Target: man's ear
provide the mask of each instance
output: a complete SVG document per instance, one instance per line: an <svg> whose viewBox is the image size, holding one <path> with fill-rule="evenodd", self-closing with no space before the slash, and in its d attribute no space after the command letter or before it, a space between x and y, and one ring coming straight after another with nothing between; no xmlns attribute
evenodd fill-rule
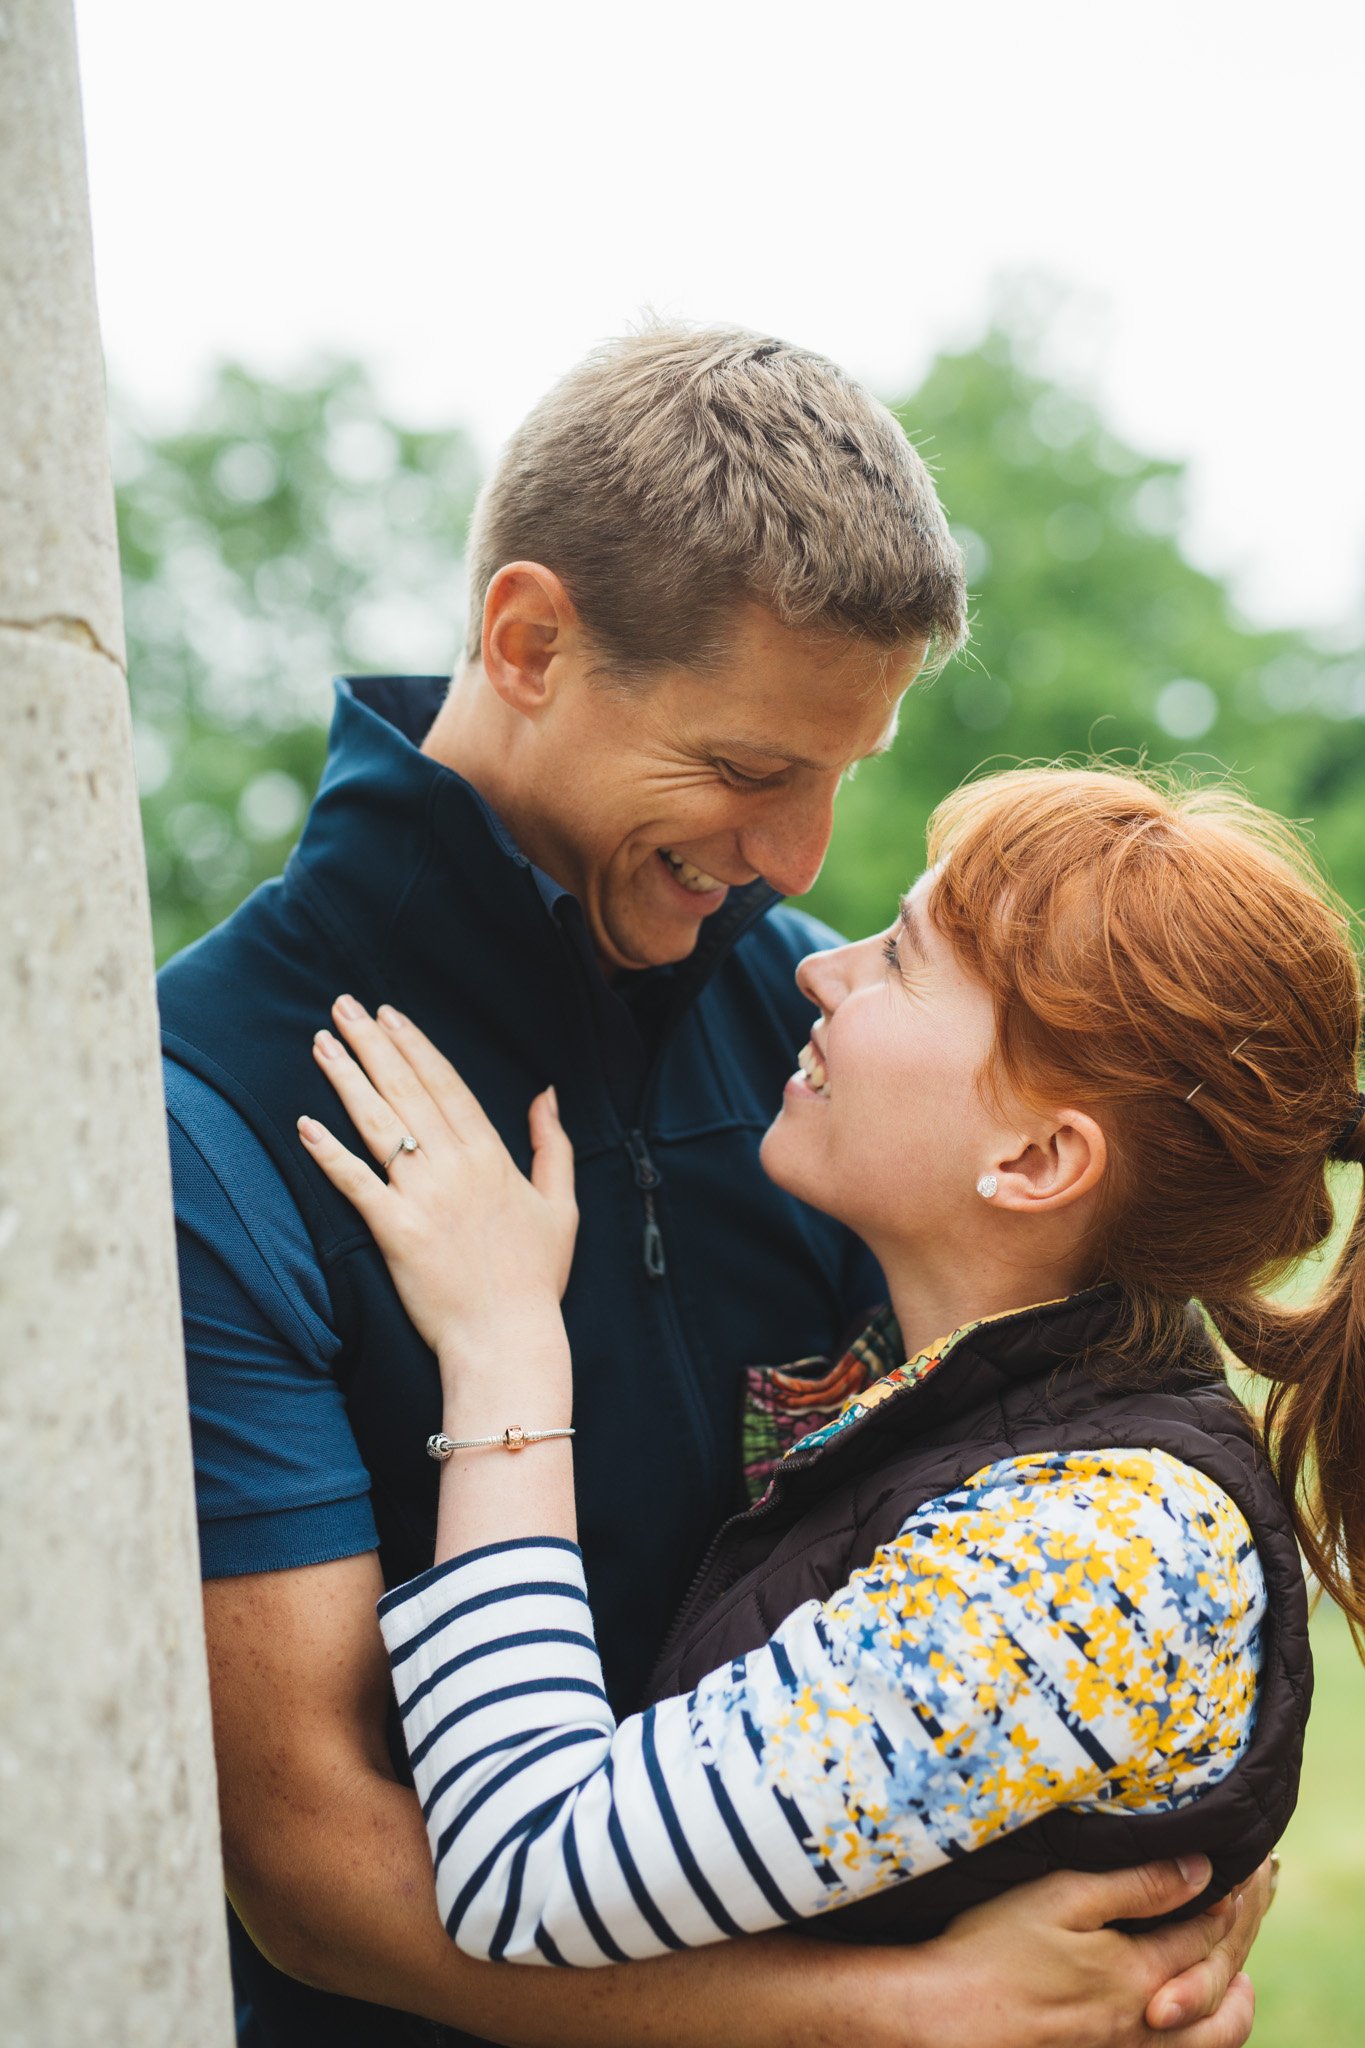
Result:
<svg viewBox="0 0 1365 2048"><path fill-rule="evenodd" d="M553 693L566 652L581 631L574 605L559 577L541 564L522 560L505 565L493 576L485 599L481 658L485 677L504 703L524 716L534 718L546 707Z"/></svg>
<svg viewBox="0 0 1365 2048"><path fill-rule="evenodd" d="M1064 1109L1036 1128L1031 1137L1010 1157L999 1160L993 1168L998 1183L992 1206L1026 1214L1043 1214L1062 1209L1098 1189L1107 1167L1107 1144L1104 1133L1094 1119L1080 1110Z"/></svg>

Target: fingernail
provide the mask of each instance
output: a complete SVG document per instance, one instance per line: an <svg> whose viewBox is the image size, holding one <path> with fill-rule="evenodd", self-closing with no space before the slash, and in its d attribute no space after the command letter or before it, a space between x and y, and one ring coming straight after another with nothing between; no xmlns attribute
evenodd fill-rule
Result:
<svg viewBox="0 0 1365 2048"><path fill-rule="evenodd" d="M322 1126L310 1117L304 1115L297 1118L297 1128L302 1138L307 1142L318 1142L323 1136Z"/></svg>
<svg viewBox="0 0 1365 2048"><path fill-rule="evenodd" d="M354 998L347 994L338 996L334 1005L335 1013L348 1020L355 1020L361 1018L364 1014L363 1008Z"/></svg>
<svg viewBox="0 0 1365 2048"><path fill-rule="evenodd" d="M1176 1859L1178 1868L1183 1879L1188 1885L1206 1885L1211 1874L1211 1865L1207 1857L1199 1855Z"/></svg>
<svg viewBox="0 0 1365 2048"><path fill-rule="evenodd" d="M338 1056L342 1049L339 1043L331 1033L325 1029L321 1029L315 1033L314 1042L317 1049L327 1058L334 1058Z"/></svg>
<svg viewBox="0 0 1365 2048"><path fill-rule="evenodd" d="M384 1004L379 1007L377 1014L379 1021L387 1027L394 1030L402 1028L407 1020L392 1005Z"/></svg>
<svg viewBox="0 0 1365 2048"><path fill-rule="evenodd" d="M559 1114L559 1107L557 1097L557 1093L553 1085L550 1085L545 1092L551 1108L557 1117Z"/></svg>
<svg viewBox="0 0 1365 2048"><path fill-rule="evenodd" d="M1157 2008L1157 2024L1163 2028L1174 2028L1184 2019L1185 2009L1179 2000L1175 1999Z"/></svg>

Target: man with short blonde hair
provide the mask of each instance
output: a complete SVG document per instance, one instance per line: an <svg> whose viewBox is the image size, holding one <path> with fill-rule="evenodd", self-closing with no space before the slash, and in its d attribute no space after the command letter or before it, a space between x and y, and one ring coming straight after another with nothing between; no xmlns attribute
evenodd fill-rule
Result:
<svg viewBox="0 0 1365 2048"><path fill-rule="evenodd" d="M838 367L819 354L742 330L652 326L597 348L546 395L515 432L479 498L470 535L469 663L481 660L486 593L501 565L528 557L551 565L572 595L581 622L599 643L604 673L637 680L673 663L700 670L726 642L733 607L740 598L762 607L790 629L840 633L889 650L916 644L940 661L952 653L966 631L962 561L925 465L890 412Z"/></svg>

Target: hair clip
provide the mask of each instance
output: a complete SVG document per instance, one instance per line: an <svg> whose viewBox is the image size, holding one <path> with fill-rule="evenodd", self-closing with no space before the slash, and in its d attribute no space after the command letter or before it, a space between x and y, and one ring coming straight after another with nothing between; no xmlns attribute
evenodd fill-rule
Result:
<svg viewBox="0 0 1365 2048"><path fill-rule="evenodd" d="M1242 1049L1261 1027L1256 1025L1234 1048L1228 1056L1230 1060L1235 1059ZM1200 1080L1184 1099L1185 1104L1191 1102L1204 1086L1204 1082Z"/></svg>

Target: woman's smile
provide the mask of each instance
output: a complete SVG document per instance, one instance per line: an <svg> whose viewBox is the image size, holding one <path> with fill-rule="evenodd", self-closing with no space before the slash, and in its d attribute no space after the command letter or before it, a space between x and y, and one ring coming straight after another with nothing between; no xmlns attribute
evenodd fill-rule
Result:
<svg viewBox="0 0 1365 2048"><path fill-rule="evenodd" d="M795 1093L810 1095L823 1100L829 1100L829 1081L825 1059L815 1043L813 1038L803 1046L798 1057L798 1072L793 1075L788 1085Z"/></svg>

